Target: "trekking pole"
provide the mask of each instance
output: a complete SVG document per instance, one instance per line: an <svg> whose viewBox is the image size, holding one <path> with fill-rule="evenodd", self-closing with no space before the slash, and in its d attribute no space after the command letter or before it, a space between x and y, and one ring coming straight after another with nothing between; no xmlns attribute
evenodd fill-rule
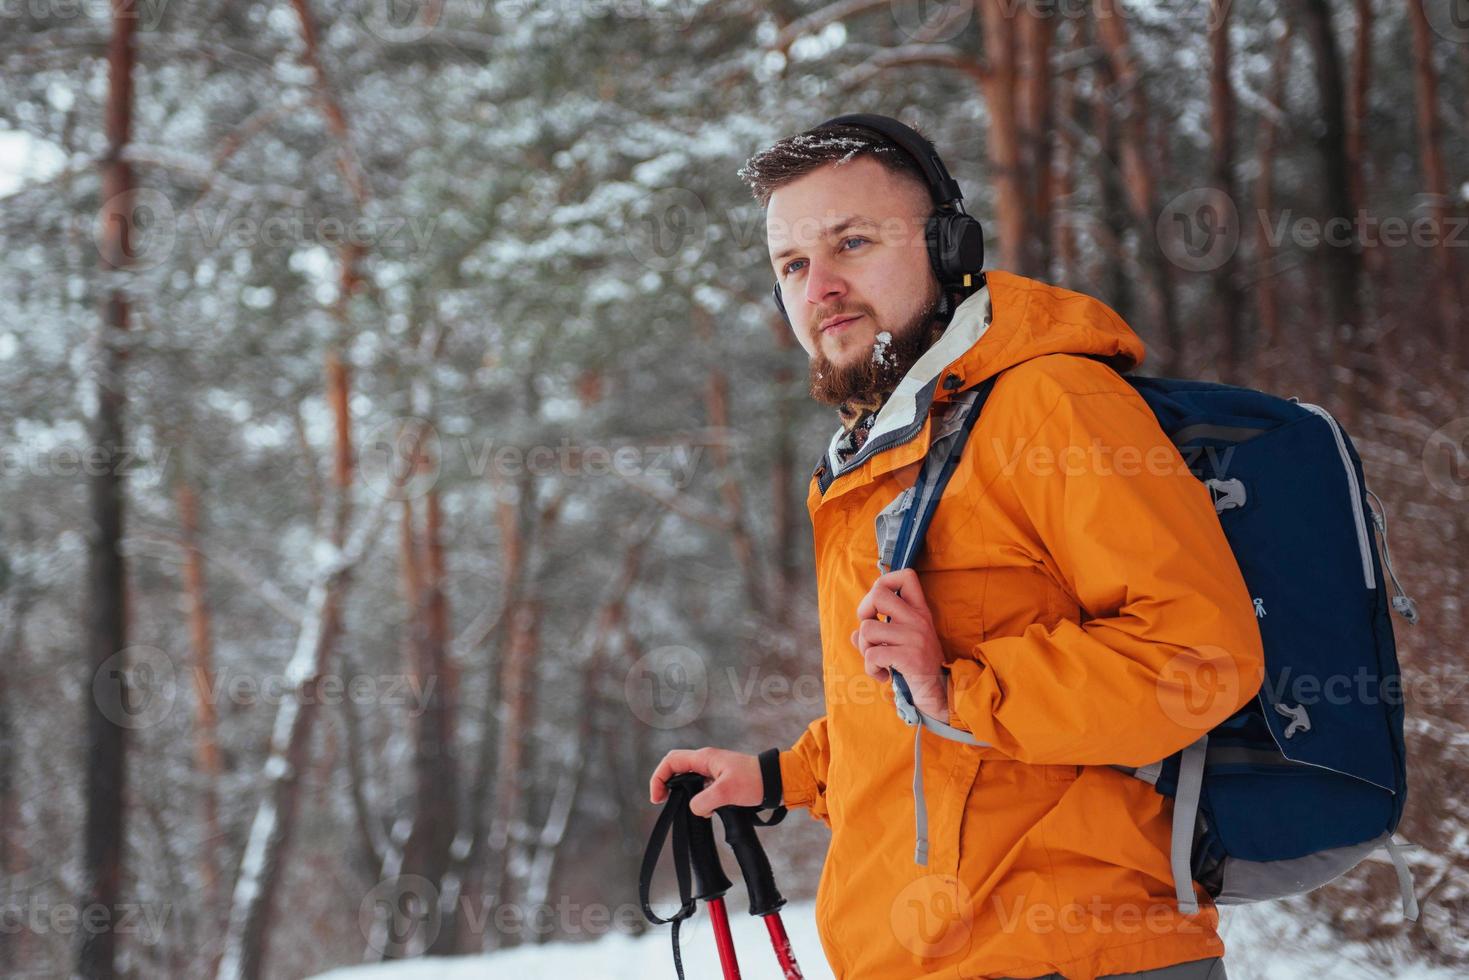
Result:
<svg viewBox="0 0 1469 980"><path fill-rule="evenodd" d="M764 919L777 958L786 980L803 980L779 913L786 901L777 888L768 858L758 838L756 825L767 826L780 818L761 824L755 817L758 808L729 805L716 810L725 827L725 838L734 853L747 887L750 914Z"/></svg>
<svg viewBox="0 0 1469 980"><path fill-rule="evenodd" d="M704 788L704 777L696 773L681 773L666 780L669 796L650 837L641 867L639 889L643 915L654 924L671 924L674 962L678 978L684 979L678 935L680 922L695 915L698 900L704 900L713 923L716 943L724 980L741 980L723 897L732 885L724 873L717 853L711 818L694 815L688 806L690 799ZM649 898L652 876L671 829L675 873L678 883L681 907L671 918L660 918L650 909Z"/></svg>

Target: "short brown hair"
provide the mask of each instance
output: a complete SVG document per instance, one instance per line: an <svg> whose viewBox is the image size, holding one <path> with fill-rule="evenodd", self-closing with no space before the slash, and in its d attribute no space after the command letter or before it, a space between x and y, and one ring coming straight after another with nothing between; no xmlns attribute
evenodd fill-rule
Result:
<svg viewBox="0 0 1469 980"><path fill-rule="evenodd" d="M918 183L931 198L931 191L922 170L907 153L871 130L847 124L823 128L819 127L782 139L751 157L738 172L738 176L747 184L762 207L767 207L775 190L829 164L843 164L858 157L870 156L891 172L909 177Z"/></svg>

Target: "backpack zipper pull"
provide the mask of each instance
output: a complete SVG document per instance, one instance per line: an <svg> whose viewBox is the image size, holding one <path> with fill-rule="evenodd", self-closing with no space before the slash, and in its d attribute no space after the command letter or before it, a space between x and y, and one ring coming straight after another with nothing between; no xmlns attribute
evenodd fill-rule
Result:
<svg viewBox="0 0 1469 980"><path fill-rule="evenodd" d="M1391 600L1392 609L1408 621L1411 626L1417 624L1420 617L1414 600L1406 594L1399 581L1392 566L1385 515L1385 509L1379 497L1372 490L1364 488L1368 496L1377 505L1368 507L1382 542L1383 563L1396 593Z"/></svg>

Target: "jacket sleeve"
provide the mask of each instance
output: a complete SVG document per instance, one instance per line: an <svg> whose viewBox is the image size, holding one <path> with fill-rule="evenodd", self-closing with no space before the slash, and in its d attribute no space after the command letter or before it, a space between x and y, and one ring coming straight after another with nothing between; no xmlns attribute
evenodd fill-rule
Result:
<svg viewBox="0 0 1469 980"><path fill-rule="evenodd" d="M1019 762L1145 766L1186 746L1250 701L1262 683L1265 660L1251 600L1206 489L1192 474L1139 395L1119 376L1109 373L1096 390L1078 393L1053 382L1009 418L1001 414L986 434L983 416L975 431L977 475L992 496L1017 511L1007 516L1033 536L1037 558L1086 612L1081 621L1032 622L1020 635L987 637L949 665L952 722ZM1008 456L1003 465L997 458L1003 445Z"/></svg>
<svg viewBox="0 0 1469 980"><path fill-rule="evenodd" d="M811 723L791 749L780 753L779 759L781 775L783 804L789 807L808 807L812 817L830 824L825 794L830 754L826 716L822 716Z"/></svg>

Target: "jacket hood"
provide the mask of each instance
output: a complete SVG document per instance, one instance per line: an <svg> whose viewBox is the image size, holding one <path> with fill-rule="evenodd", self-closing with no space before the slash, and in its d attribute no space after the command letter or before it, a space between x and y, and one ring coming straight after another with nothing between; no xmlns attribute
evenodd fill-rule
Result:
<svg viewBox="0 0 1469 980"><path fill-rule="evenodd" d="M1141 338L1107 304L1090 296L1003 271L986 271L986 284L959 305L943 335L909 370L877 415L863 448L875 450L889 441L882 437L906 430L922 420L932 403L979 384L1001 371L1032 358L1062 352L1099 358L1121 373L1142 364L1146 352ZM840 465L836 452L840 430L831 438L826 461L833 474L852 468L871 453L863 451Z"/></svg>

